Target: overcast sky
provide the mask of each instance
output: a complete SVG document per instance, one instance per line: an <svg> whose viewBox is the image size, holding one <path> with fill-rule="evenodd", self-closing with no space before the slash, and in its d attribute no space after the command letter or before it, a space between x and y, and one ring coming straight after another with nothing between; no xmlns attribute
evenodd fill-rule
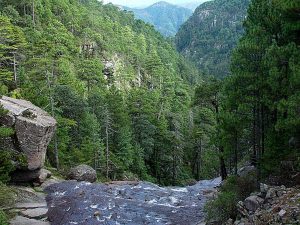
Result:
<svg viewBox="0 0 300 225"><path fill-rule="evenodd" d="M104 3L106 3L110 2L114 4L121 5L125 6L134 7L148 6L156 2L158 2L161 0L103 0ZM193 2L193 0L164 0L166 1L173 4L182 4L186 3ZM195 0L195 2L202 1L200 0Z"/></svg>

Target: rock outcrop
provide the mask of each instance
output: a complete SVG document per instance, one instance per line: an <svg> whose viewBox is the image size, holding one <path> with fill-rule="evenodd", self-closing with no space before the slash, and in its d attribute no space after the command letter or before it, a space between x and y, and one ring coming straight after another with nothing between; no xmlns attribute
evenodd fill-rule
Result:
<svg viewBox="0 0 300 225"><path fill-rule="evenodd" d="M17 170L13 175L12 179L17 182L22 182L33 181L41 176L41 169L44 165L47 147L54 134L56 126L56 120L45 111L25 100L15 99L3 96L0 100L0 104L8 111L8 114L0 119L0 124L14 129L15 135L5 140L5 149L13 152L17 155L21 155L25 157L25 162L22 162L22 166L18 161L15 162Z"/></svg>
<svg viewBox="0 0 300 225"><path fill-rule="evenodd" d="M239 220L235 221L229 220L226 225L249 225L284 224L300 224L300 191L299 187L293 188L287 188L284 186L269 186L265 184L261 184L260 191L259 193L254 194L246 199L244 202L240 201L237 206L239 216Z"/></svg>
<svg viewBox="0 0 300 225"><path fill-rule="evenodd" d="M80 165L71 169L68 175L68 179L70 180L85 181L90 182L92 183L96 181L97 177L96 171L91 167L87 165Z"/></svg>

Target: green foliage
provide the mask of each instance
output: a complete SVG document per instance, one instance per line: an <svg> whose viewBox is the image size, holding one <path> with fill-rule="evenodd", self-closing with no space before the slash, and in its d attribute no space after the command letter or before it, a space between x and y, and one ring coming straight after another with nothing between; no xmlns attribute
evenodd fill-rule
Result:
<svg viewBox="0 0 300 225"><path fill-rule="evenodd" d="M0 224L3 225L9 225L9 223L8 219L6 215L3 211L4 210L0 210Z"/></svg>
<svg viewBox="0 0 300 225"><path fill-rule="evenodd" d="M0 182L7 183L9 180L10 182L10 173L15 170L15 167L12 162L12 154L8 151L6 151L0 150Z"/></svg>
<svg viewBox="0 0 300 225"><path fill-rule="evenodd" d="M194 13L180 29L175 38L176 47L184 56L194 62L202 72L208 75L212 75L219 78L224 78L230 74L230 56L233 50L236 46L244 31L243 30L242 24L245 18L247 9L250 1L248 0L214 0L202 4L196 9Z"/></svg>
<svg viewBox="0 0 300 225"><path fill-rule="evenodd" d="M261 178L272 173L280 173L279 165L281 161L298 161L298 157L289 157L299 153L299 144L296 144L299 136L299 95L300 91L299 80L299 41L295 35L299 34L299 17L294 17L294 11L299 8L297 1L270 1L254 0L250 5L245 23L245 33L233 53L231 66L232 76L227 78L223 90L224 99L222 123L222 140L230 161L234 160L235 164L245 155L250 154L253 164L257 165ZM244 141L250 139L248 143Z"/></svg>
<svg viewBox="0 0 300 225"><path fill-rule="evenodd" d="M0 208L8 207L13 205L16 199L16 195L12 188L11 188L7 186L1 182L0 183Z"/></svg>
<svg viewBox="0 0 300 225"><path fill-rule="evenodd" d="M134 173L138 178L156 181L162 184L172 184L181 183L181 179L187 179L191 177L189 159L184 156L192 150L187 147L184 137L188 135L189 108L194 86L201 78L197 70L189 65L176 51L172 44L168 41L151 26L140 20L135 20L133 15L110 4L105 5L95 0L78 1L74 0L59 0L12 1L2 0L0 4L0 11L2 16L3 26L2 30L14 30L4 44L9 47L11 42L17 43L17 63L12 69L10 51L4 48L3 53L10 57L6 67L0 67L7 70L5 87L1 87L2 93L26 99L49 112L58 122L57 132L49 146L48 157L49 163L62 171L80 163L85 163L94 167L101 176L111 179L120 179L127 174ZM11 82L12 73L17 76L17 82ZM25 43L18 41L25 38Z"/></svg>
<svg viewBox="0 0 300 225"><path fill-rule="evenodd" d="M9 128L6 127L1 124L0 125L0 182L7 183L10 179L10 178L9 174L15 169L13 164L12 161L12 153L6 149L7 147L5 144L5 140L14 133L13 129ZM3 108L0 104L0 117L2 117L6 115L7 111L3 109Z"/></svg>
<svg viewBox="0 0 300 225"><path fill-rule="evenodd" d="M238 202L243 200L253 192L256 190L255 180L252 174L248 175L250 176L245 177L241 177L233 176L229 177L221 187L220 192L217 197L217 198L207 203L205 207L206 213L207 213L206 217L208 221L211 220L218 222L219 224L223 224L230 218L235 219L237 215L237 211L236 206Z"/></svg>
<svg viewBox="0 0 300 225"><path fill-rule="evenodd" d="M230 218L235 218L236 216L236 204L238 201L237 195L234 191L231 191L227 192L223 192L218 195L217 199L207 203L205 207L206 213L207 213L206 220L208 221L212 220L214 221L218 221L218 224L223 224Z"/></svg>

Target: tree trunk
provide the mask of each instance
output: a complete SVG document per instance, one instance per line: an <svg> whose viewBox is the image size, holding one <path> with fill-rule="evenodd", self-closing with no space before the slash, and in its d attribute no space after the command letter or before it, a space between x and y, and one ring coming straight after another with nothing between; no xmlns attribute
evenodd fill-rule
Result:
<svg viewBox="0 0 300 225"><path fill-rule="evenodd" d="M223 155L224 151L223 147L221 147L219 148L220 154L219 158L220 162L220 171L222 180L225 180L227 177L227 172L225 162Z"/></svg>
<svg viewBox="0 0 300 225"><path fill-rule="evenodd" d="M220 171L222 179L223 180L225 180L227 177L227 173L226 166L223 154L224 152L224 148L221 144L220 142L218 147L220 156L219 155L220 167ZM215 109L217 120L217 126L221 125L220 124L219 113L219 106L217 102L215 105ZM220 132L218 127L218 129L217 134L220 139ZM221 140L218 141L221 142Z"/></svg>
<svg viewBox="0 0 300 225"><path fill-rule="evenodd" d="M32 0L32 17L34 28L36 24L35 21L35 0Z"/></svg>
<svg viewBox="0 0 300 225"><path fill-rule="evenodd" d="M14 76L14 80L16 88L17 88L17 68L16 57L16 53L13 53L13 64Z"/></svg>
<svg viewBox="0 0 300 225"><path fill-rule="evenodd" d="M238 133L239 132L235 131L235 148L234 157L234 161L235 175L237 175L238 168L237 163L238 165Z"/></svg>
<svg viewBox="0 0 300 225"><path fill-rule="evenodd" d="M109 142L109 138L108 125L106 127L106 177L108 180L109 174L109 145L108 147Z"/></svg>

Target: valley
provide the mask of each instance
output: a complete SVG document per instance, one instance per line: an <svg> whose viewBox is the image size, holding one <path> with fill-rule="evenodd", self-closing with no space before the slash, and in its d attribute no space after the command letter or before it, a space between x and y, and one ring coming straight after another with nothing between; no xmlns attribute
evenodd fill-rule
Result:
<svg viewBox="0 0 300 225"><path fill-rule="evenodd" d="M300 113L300 38L300 2L296 0L217 0L205 2L193 10L161 1L144 9L126 8L96 0L0 0L0 225L51 224L57 225L78 224L186 224L211 225L300 224Z"/></svg>

